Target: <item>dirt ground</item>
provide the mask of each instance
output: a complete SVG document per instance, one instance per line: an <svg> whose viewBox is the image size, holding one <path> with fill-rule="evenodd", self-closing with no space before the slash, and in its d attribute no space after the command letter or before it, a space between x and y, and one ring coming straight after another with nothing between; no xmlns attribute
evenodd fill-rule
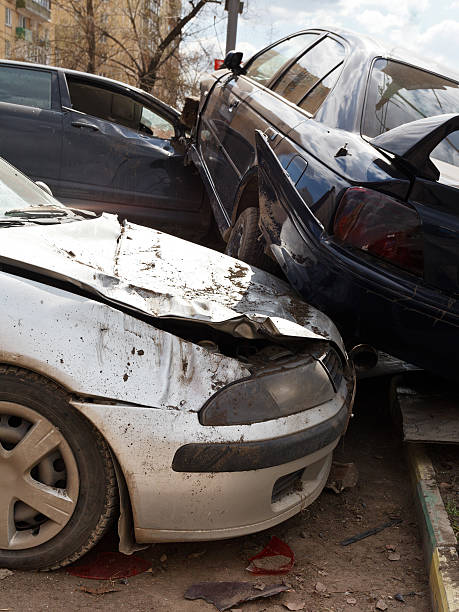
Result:
<svg viewBox="0 0 459 612"><path fill-rule="evenodd" d="M407 612L426 612L430 610L428 587L407 469L401 444L394 433L384 411L387 386L383 380L361 382L356 410L347 435L336 454L336 460L355 462L360 473L359 485L338 495L326 490L312 506L283 524L256 535L225 541L205 543L155 545L139 554L152 562L153 572L129 578L127 584L113 583L116 592L95 596L78 590L81 585L99 587L106 583L84 580L69 575L63 570L51 573L17 572L0 581L0 610L25 611L96 610L198 612L216 609L204 600L188 601L183 598L184 591L193 583L207 581L239 581L262 582L267 585L284 582L290 585L307 612L328 612L373 611L381 598L389 610L403 610ZM294 569L284 577L256 577L246 571L247 559L265 546L274 534L291 546L296 558ZM292 594L284 594L236 606L245 612L280 612L287 609L283 604ZM401 524L346 547L340 546L341 540L384 523L394 516L404 519ZM112 533L98 546L102 550L116 550ZM402 594L406 604L394 598L396 594Z"/></svg>

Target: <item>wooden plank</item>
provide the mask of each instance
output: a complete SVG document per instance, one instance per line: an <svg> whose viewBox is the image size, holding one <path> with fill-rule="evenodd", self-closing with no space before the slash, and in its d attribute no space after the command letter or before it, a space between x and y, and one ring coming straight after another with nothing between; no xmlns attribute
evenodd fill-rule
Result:
<svg viewBox="0 0 459 612"><path fill-rule="evenodd" d="M432 378L427 375L418 373L412 373L397 377L393 389L396 409L400 412L402 419L404 441L415 442L459 444L459 395L447 382Z"/></svg>
<svg viewBox="0 0 459 612"><path fill-rule="evenodd" d="M459 444L459 402L447 397L424 397L403 395L399 398L399 402L403 420L404 441L418 442Z"/></svg>

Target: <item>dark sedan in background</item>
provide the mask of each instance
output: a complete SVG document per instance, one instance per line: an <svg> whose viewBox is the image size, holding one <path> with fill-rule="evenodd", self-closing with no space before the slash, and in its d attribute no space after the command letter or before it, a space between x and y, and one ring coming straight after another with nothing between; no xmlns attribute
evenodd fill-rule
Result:
<svg viewBox="0 0 459 612"><path fill-rule="evenodd" d="M0 65L0 155L35 180L45 181L59 200L67 205L100 213L104 211L115 213L122 218L191 239L196 239L206 234L211 216L201 179L193 165L184 166L186 131L176 110L141 90L107 78L61 68L1 60Z"/></svg>
<svg viewBox="0 0 459 612"><path fill-rule="evenodd" d="M234 52L224 61L227 67L204 79L195 141L190 153L205 180L219 229L227 243L226 252L255 265L266 266L267 255L276 260L293 286L310 302L327 313L339 325L350 346L361 341L449 378L457 378L459 329L459 82L401 53L390 52L371 39L342 31L315 30L298 32L265 49L241 66Z"/></svg>

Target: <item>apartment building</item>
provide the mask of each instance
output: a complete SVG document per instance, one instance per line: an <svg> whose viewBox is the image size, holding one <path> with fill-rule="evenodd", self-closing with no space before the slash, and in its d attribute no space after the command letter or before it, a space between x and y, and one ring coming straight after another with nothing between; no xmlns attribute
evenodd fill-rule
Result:
<svg viewBox="0 0 459 612"><path fill-rule="evenodd" d="M51 58L51 0L0 0L0 57L43 63L49 63Z"/></svg>
<svg viewBox="0 0 459 612"><path fill-rule="evenodd" d="M145 0L141 2L130 0L86 0L77 5L70 0L0 0L0 57L61 66L91 72L137 85L139 81L136 63L147 62L149 57L155 50L158 43L176 23L180 16L182 0ZM176 103L180 70L177 52L159 70L154 94L172 104ZM132 7L138 12L132 17ZM105 35L104 31L109 32L113 37Z"/></svg>

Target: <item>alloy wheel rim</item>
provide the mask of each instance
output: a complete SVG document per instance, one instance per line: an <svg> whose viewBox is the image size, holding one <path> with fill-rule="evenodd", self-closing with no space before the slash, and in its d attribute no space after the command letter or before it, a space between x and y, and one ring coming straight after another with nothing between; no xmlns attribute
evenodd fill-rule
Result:
<svg viewBox="0 0 459 612"><path fill-rule="evenodd" d="M37 411L18 403L0 402L0 550L19 550L32 548L49 541L61 532L72 516L78 500L79 486L79 477L77 464L72 451L59 429Z"/></svg>

